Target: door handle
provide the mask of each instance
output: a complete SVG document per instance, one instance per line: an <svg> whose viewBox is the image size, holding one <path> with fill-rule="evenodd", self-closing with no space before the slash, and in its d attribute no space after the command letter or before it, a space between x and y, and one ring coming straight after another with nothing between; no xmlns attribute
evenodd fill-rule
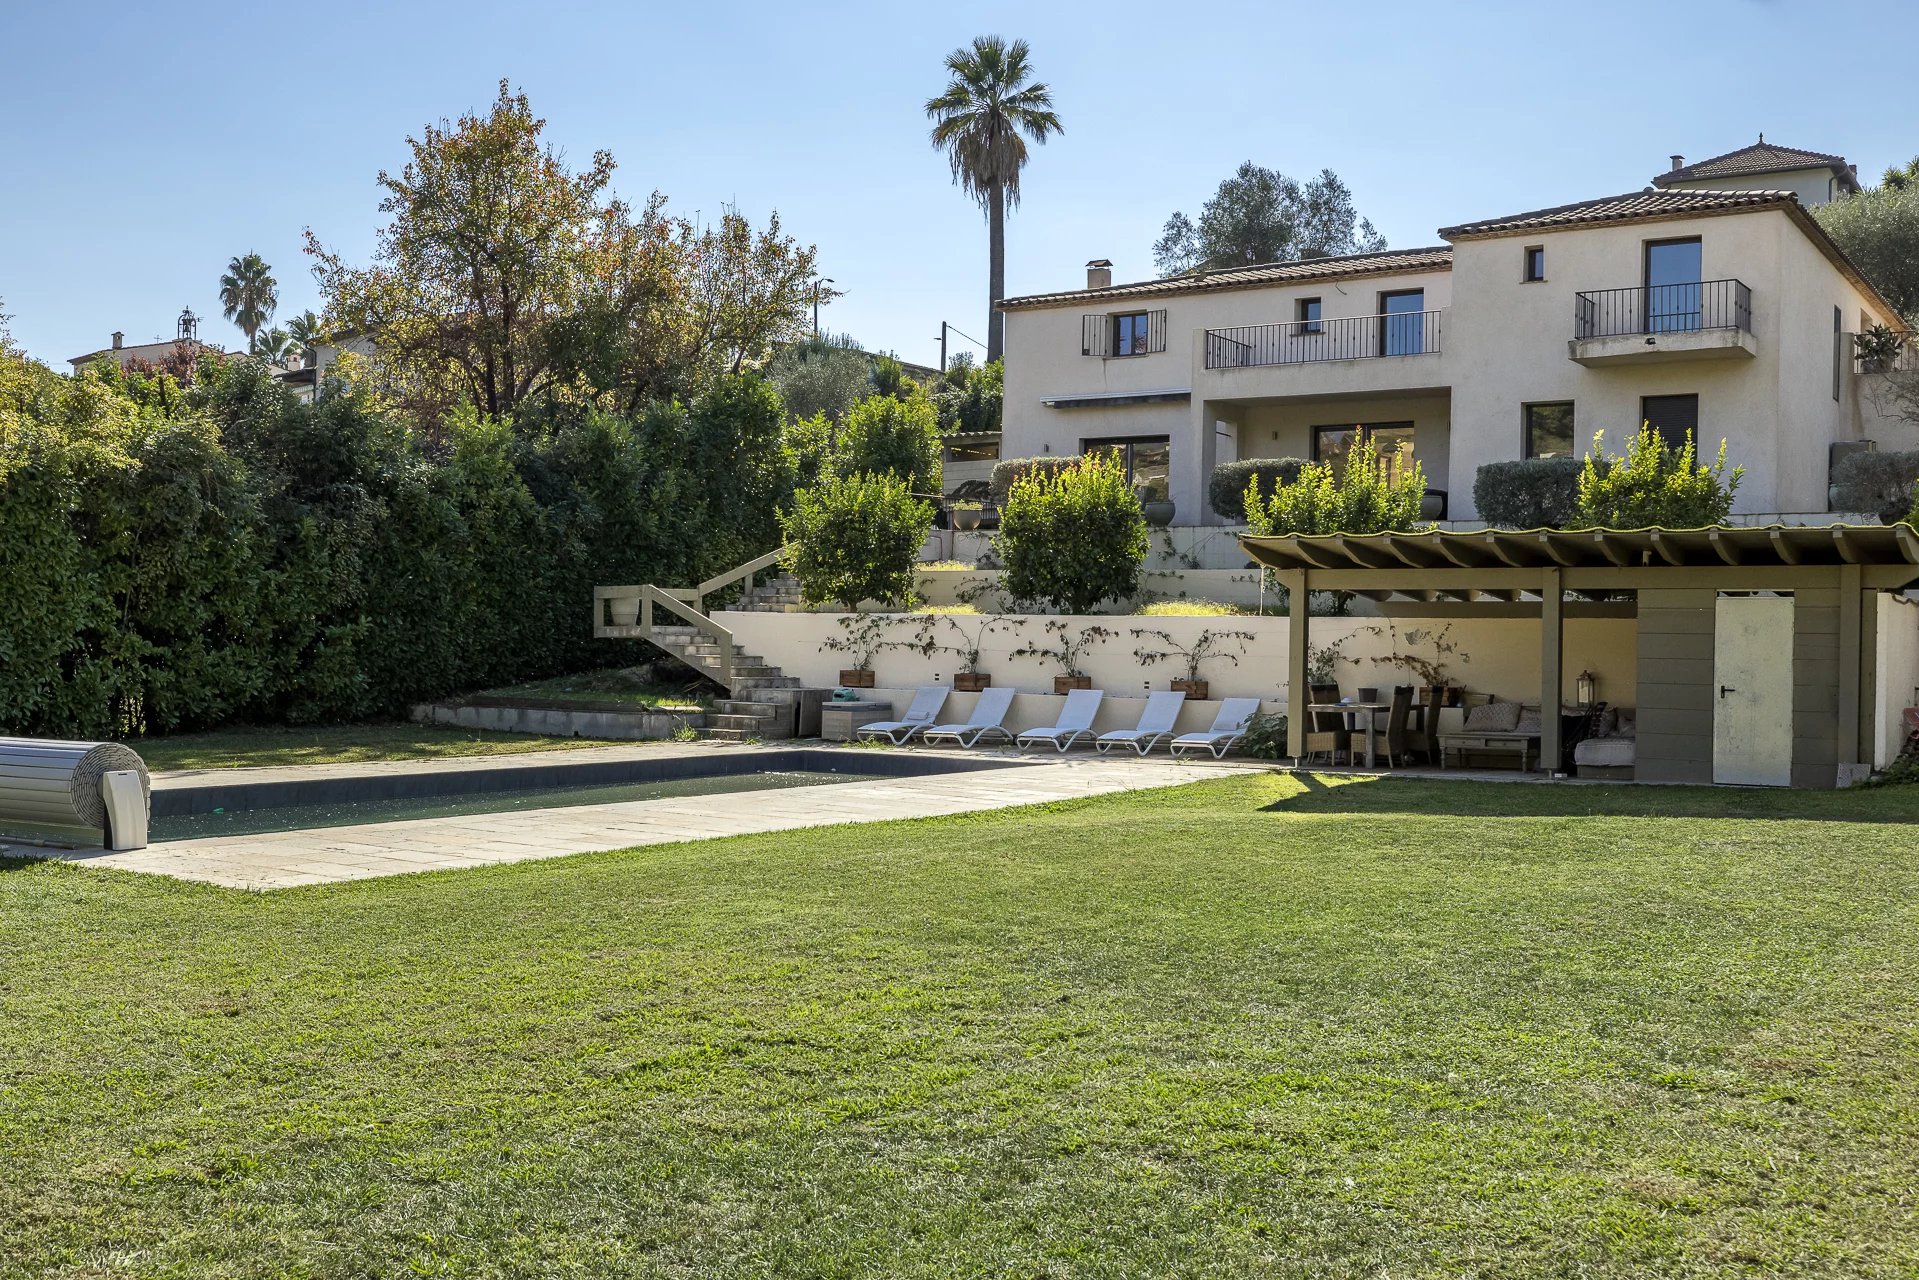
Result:
<svg viewBox="0 0 1919 1280"><path fill-rule="evenodd" d="M1719 686L1719 694L1722 699L1729 693L1738 691L1735 688L1723 685Z"/></svg>

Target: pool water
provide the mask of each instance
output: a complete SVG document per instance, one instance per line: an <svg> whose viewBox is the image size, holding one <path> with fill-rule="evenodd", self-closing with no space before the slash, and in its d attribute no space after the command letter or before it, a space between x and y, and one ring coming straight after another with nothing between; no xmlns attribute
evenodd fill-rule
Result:
<svg viewBox="0 0 1919 1280"><path fill-rule="evenodd" d="M783 789L874 780L888 776L876 773L771 770L724 776L691 777L658 781L590 784L473 792L451 795L383 798L315 804L226 809L199 813L152 817L148 837L154 842L318 828Z"/></svg>

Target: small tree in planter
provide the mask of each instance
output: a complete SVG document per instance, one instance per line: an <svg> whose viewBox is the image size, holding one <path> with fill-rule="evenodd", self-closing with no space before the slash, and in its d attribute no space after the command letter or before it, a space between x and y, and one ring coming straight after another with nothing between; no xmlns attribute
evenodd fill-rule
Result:
<svg viewBox="0 0 1919 1280"><path fill-rule="evenodd" d="M1111 455L1095 454L1080 458L1055 472L1031 471L1013 479L993 547L1005 566L1002 588L1015 600L1038 601L1058 612L1085 614L1104 598L1123 599L1137 594L1141 567L1149 546L1146 525L1121 463Z"/></svg>
<svg viewBox="0 0 1919 1280"><path fill-rule="evenodd" d="M978 671L985 638L995 631L1017 629L1017 620L1000 617L977 618L970 626L952 615L943 614L925 618L916 641L902 647L911 647L928 657L937 652L948 652L959 658L960 668L953 678L953 689L962 692L975 692L991 687L991 676ZM941 632L941 623L952 635L956 643L944 644L936 639Z"/></svg>
<svg viewBox="0 0 1919 1280"><path fill-rule="evenodd" d="M850 613L865 599L903 605L911 604L919 549L932 528L933 506L913 498L904 479L888 474L823 479L817 487L795 494L795 510L777 516L791 552L789 564L801 587L802 599L811 606L833 601Z"/></svg>
<svg viewBox="0 0 1919 1280"><path fill-rule="evenodd" d="M1060 695L1075 689L1091 688L1091 680L1079 670L1079 661L1086 650L1117 636L1118 632L1102 626L1090 625L1075 629L1065 620L1050 620L1043 625L1049 639L1043 641L1031 642L1013 651L1010 656L1016 658L1029 657L1053 663L1060 671L1054 678L1054 694Z"/></svg>
<svg viewBox="0 0 1919 1280"><path fill-rule="evenodd" d="M837 619L842 633L827 638L820 646L820 652L835 652L848 654L853 664L838 671L839 683L846 688L873 688L875 683L873 663L877 653L884 648L899 647L899 643L884 640L884 633L897 621L892 616L877 614L851 614Z"/></svg>
<svg viewBox="0 0 1919 1280"><path fill-rule="evenodd" d="M1185 677L1171 680L1169 687L1196 700L1207 700L1209 693L1209 682L1201 677L1201 665L1210 660L1224 660L1236 666L1248 643L1256 637L1251 632L1206 629L1188 646L1181 645L1165 630L1136 628L1131 631L1135 639L1156 640L1164 647L1160 649L1137 648L1133 656L1145 667L1164 661L1178 661L1185 665Z"/></svg>

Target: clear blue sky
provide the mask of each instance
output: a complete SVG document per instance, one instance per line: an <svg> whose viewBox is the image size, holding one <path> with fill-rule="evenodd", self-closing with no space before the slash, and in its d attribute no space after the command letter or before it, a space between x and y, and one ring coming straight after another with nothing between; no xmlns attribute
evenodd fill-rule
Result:
<svg viewBox="0 0 1919 1280"><path fill-rule="evenodd" d="M1565 5L1166 3L911 5L448 3L203 6L183 1L166 7L97 5L80 21L63 6L0 2L0 117L9 127L0 187L0 304L24 348L59 368L121 328L131 343L168 335L183 304L204 316L203 337L237 346L239 333L218 316L217 279L229 257L256 249L277 269L283 317L320 302L299 247L302 227L363 261L379 222L374 174L405 162L404 138L425 123L488 103L501 76L526 90L554 140L580 162L602 147L618 158L617 189L636 202L658 187L685 213L736 203L757 221L774 207L848 293L823 319L871 346L932 363L941 319L983 338L986 242L983 221L926 142L922 103L942 86L941 56L979 32L1026 37L1066 124L1065 135L1035 152L1009 233L1010 292L1075 286L1088 257L1112 257L1122 279L1151 274L1150 244L1173 209L1193 209L1246 158L1301 177L1332 166L1394 247L1435 243L1438 225L1643 187L1673 151L1697 159L1767 138L1849 156L1867 180L1919 150L1909 91L1919 7L1878 5L1868 19L1827 4L1733 0Z"/></svg>

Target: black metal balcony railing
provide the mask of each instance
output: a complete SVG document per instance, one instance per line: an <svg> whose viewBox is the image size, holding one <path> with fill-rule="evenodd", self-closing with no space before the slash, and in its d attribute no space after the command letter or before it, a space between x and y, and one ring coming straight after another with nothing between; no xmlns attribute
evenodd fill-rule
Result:
<svg viewBox="0 0 1919 1280"><path fill-rule="evenodd" d="M1752 332L1751 289L1734 278L1701 282L1624 288L1576 293L1575 303L1575 339L1732 329Z"/></svg>
<svg viewBox="0 0 1919 1280"><path fill-rule="evenodd" d="M1301 321L1208 330L1205 336L1205 367L1209 369L1240 368L1393 356L1432 354L1440 351L1442 310L1431 310L1308 321Z"/></svg>

